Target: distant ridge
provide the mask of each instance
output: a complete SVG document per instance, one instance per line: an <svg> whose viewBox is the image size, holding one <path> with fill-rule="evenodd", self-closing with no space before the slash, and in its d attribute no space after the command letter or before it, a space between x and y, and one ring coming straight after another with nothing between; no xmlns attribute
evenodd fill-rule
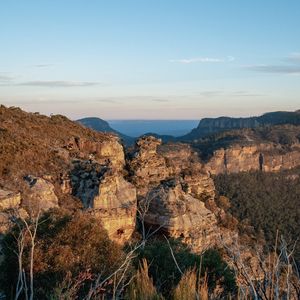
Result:
<svg viewBox="0 0 300 300"><path fill-rule="evenodd" d="M131 137L121 133L111 127L108 122L100 118L94 117L86 117L88 118L84 118L77 120L77 122L88 128L101 132L114 133L120 137L126 145L127 144L131 144L133 143L135 139Z"/></svg>
<svg viewBox="0 0 300 300"><path fill-rule="evenodd" d="M205 118L200 121L198 126L186 135L182 136L176 139L179 140L188 141L201 138L212 134L226 131L236 129L251 128L255 128L260 126L273 125L283 125L287 124L294 125L300 125L300 110L293 112L280 111L274 112L266 113L261 116L254 117L240 118L225 117L211 118Z"/></svg>

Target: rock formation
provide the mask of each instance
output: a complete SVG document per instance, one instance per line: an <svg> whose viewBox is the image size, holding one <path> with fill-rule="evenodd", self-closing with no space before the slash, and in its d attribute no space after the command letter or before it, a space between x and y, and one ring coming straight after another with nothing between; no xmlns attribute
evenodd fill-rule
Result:
<svg viewBox="0 0 300 300"><path fill-rule="evenodd" d="M144 220L147 225L155 228L159 228L169 236L175 238L179 238L191 247L193 251L200 252L206 249L216 246L220 236L220 231L217 224L217 220L214 214L206 208L204 203L193 197L189 194L184 192L179 182L175 180L170 180L149 191L146 197L143 201L147 202L148 211L146 212Z"/></svg>
<svg viewBox="0 0 300 300"><path fill-rule="evenodd" d="M157 147L161 144L161 140L148 136L139 139L136 143L136 147L132 155L133 157L129 163L131 175L131 180L137 188L138 196L145 196L150 186L154 186L160 183L160 181L166 179L169 175L169 170L166 164L165 158L161 155L157 153Z"/></svg>
<svg viewBox="0 0 300 300"><path fill-rule="evenodd" d="M95 161L83 161L79 160L74 162L74 168L71 177L71 182L73 194L81 200L86 208L90 208L92 213L100 219L105 229L107 229L110 238L120 243L122 243L130 238L135 228L136 212L137 203L136 200L136 189L132 184L125 180L122 174L111 166L107 165L102 165Z"/></svg>

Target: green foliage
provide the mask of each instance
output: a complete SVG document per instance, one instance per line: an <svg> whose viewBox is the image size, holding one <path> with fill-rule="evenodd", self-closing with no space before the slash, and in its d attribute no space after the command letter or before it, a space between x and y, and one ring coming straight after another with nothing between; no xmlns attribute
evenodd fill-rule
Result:
<svg viewBox="0 0 300 300"><path fill-rule="evenodd" d="M124 258L124 253L116 244L109 239L107 234L99 222L88 214L80 212L73 215L61 213L60 211L57 210L47 213L41 218L37 233L36 244L34 254L34 285L37 299L43 299L58 289L70 288L75 282L80 283L79 290L84 290L93 279L96 274L102 274L103 277L113 272ZM5 237L4 244L4 251L5 259L1 269L2 276L1 287L10 295L16 284L18 267L17 258L14 252L17 248L16 238L19 230L16 226L12 232ZM26 241L25 251L23 261L26 273L28 274L29 266L29 241ZM68 282L63 282L68 277Z"/></svg>
<svg viewBox="0 0 300 300"><path fill-rule="evenodd" d="M201 257L190 252L188 248L177 240L170 240L170 245L174 253L177 262L182 272L195 268L199 270L201 264L202 276L207 271L208 279L208 286L212 291L216 286L216 284L221 284L226 292L235 290L236 287L234 275L232 271L228 266L221 258L220 254L215 250L208 250ZM169 297L173 287L177 286L181 278L181 274L176 266L172 257L168 243L163 240L153 240L147 243L145 249L140 254L139 258L146 258L149 264L149 272L154 281L155 285L164 296Z"/></svg>
<svg viewBox="0 0 300 300"><path fill-rule="evenodd" d="M300 169L296 169L277 173L266 173L260 172L219 175L215 177L215 185L220 196L224 195L230 199L231 205L229 210L234 216L240 220L248 219L257 232L263 230L267 241L270 247L272 247L276 238L276 231L279 230L279 233L284 236L287 241L294 241L298 239L300 232L300 209L299 205L300 193ZM296 247L296 251L295 255L298 260L300 257L300 244L298 243Z"/></svg>

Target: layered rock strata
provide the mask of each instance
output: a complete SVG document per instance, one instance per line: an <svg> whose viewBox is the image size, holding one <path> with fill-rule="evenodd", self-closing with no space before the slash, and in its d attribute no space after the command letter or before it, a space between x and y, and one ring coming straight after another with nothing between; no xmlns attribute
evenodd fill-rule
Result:
<svg viewBox="0 0 300 300"><path fill-rule="evenodd" d="M254 171L276 172L281 170L294 168L300 165L300 145L294 145L288 149L284 149L281 145L267 144L254 145L244 146L234 145L229 148L225 149L222 148L214 151L212 158L205 164L205 169L212 174L218 174L227 172L232 173Z"/></svg>

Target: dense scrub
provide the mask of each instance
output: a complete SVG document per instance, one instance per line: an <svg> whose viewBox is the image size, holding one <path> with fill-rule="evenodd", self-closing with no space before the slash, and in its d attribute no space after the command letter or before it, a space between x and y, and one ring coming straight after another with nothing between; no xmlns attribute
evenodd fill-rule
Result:
<svg viewBox="0 0 300 300"><path fill-rule="evenodd" d="M280 235L282 235L290 242L295 241L299 238L300 232L300 208L299 204L300 198L300 169L276 173L267 173L259 172L231 174L224 174L216 176L214 180L216 188L219 194L228 197L231 203L229 210L233 215L240 220L248 219L257 231L263 230L267 241L270 246L275 242L277 229ZM298 243L296 247L296 256L299 261L300 255L300 244Z"/></svg>
<svg viewBox="0 0 300 300"><path fill-rule="evenodd" d="M73 216L59 211L54 211L45 214L39 221L35 243L33 266L35 295L36 299L58 298L64 294L65 297L69 293L68 289L75 289L74 293L78 296L87 293L88 288L98 274L102 274L104 278L115 270L124 258L125 254L120 247L110 240L106 232L97 220L84 213L77 213ZM20 230L23 226L19 224L4 238L4 254L5 258L1 268L0 276L1 289L5 291L7 295L12 295L16 289L16 285L19 273L17 254L20 248ZM23 262L23 266L24 270L27 275L28 287L29 285L30 261L31 240L27 231L25 231Z"/></svg>
<svg viewBox="0 0 300 300"><path fill-rule="evenodd" d="M18 299L26 299L25 294L29 289L31 283L30 270L32 261L34 299L103 299L113 299L117 295L122 298L127 295L128 299L179 299L174 296L183 293L182 280L188 280L182 275L194 277L192 285L195 289L200 279L206 275L206 292L214 293L216 290L219 296L234 293L236 289L234 273L222 259L219 253L214 250L210 250L199 256L190 252L189 248L178 241L153 238L146 243L145 247L134 248L141 242L126 245L124 249L109 239L99 220L94 218L87 213L79 212L74 214L61 210L53 210L46 213L38 220L37 233L34 242L33 261L31 258L32 240L26 225L27 223L33 234L35 222L31 219L21 221L5 236L3 246L4 260L0 266L0 290L5 291L8 299L13 299L18 289L19 276L23 273L26 285L22 288ZM19 273L18 255L22 246L24 247L21 257L23 271ZM87 298L92 290L92 297Z"/></svg>

